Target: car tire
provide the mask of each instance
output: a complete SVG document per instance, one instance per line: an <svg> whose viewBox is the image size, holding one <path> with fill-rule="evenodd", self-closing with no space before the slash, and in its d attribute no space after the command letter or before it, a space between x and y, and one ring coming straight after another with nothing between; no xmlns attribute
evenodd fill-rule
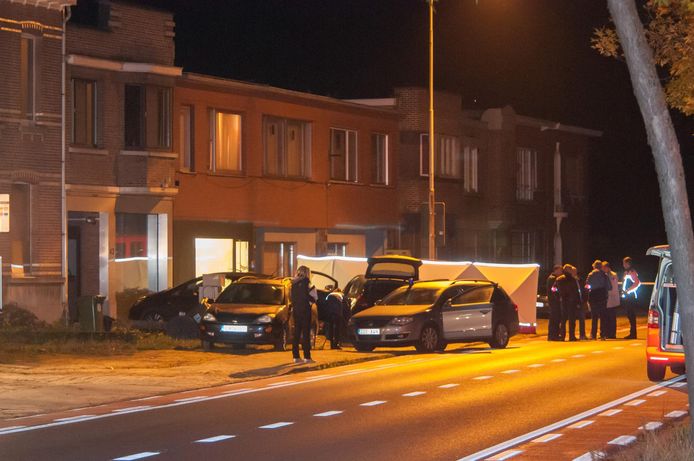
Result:
<svg viewBox="0 0 694 461"><path fill-rule="evenodd" d="M358 343L354 344L355 349L359 352L372 352L375 348L375 346Z"/></svg>
<svg viewBox="0 0 694 461"><path fill-rule="evenodd" d="M508 328L504 322L500 322L494 327L493 335L489 342L490 346L495 349L502 349L506 348L509 342L510 336Z"/></svg>
<svg viewBox="0 0 694 461"><path fill-rule="evenodd" d="M165 317L161 310L157 308L149 308L144 311L141 316L140 320L148 322L161 322L161 323L165 322Z"/></svg>
<svg viewBox="0 0 694 461"><path fill-rule="evenodd" d="M207 340L201 340L201 346L204 351L210 351L214 349L214 342Z"/></svg>
<svg viewBox="0 0 694 461"><path fill-rule="evenodd" d="M663 381L665 376L666 370L666 365L656 364L648 362L647 365L647 374L650 381L657 382Z"/></svg>
<svg viewBox="0 0 694 461"><path fill-rule="evenodd" d="M416 350L421 353L431 353L437 351L441 344L441 340L437 328L433 325L425 325L422 329L420 336L420 339L415 345Z"/></svg>
<svg viewBox="0 0 694 461"><path fill-rule="evenodd" d="M673 366L672 365L671 370L674 374L681 375L682 375L686 373L686 369L684 365L681 365L677 366Z"/></svg>

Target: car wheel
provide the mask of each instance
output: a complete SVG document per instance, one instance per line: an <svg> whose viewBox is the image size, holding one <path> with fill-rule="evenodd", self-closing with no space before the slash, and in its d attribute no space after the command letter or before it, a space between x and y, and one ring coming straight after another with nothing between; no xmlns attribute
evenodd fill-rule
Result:
<svg viewBox="0 0 694 461"><path fill-rule="evenodd" d="M354 346L357 351L362 352L372 352L375 348L375 346L358 343L355 343Z"/></svg>
<svg viewBox="0 0 694 461"><path fill-rule="evenodd" d="M505 324L500 322L496 326L494 329L493 336L489 342L490 346L495 349L502 349L506 348L509 342L510 337L508 328Z"/></svg>
<svg viewBox="0 0 694 461"><path fill-rule="evenodd" d="M210 351L214 349L214 342L207 340L202 340L201 343L202 349L205 351Z"/></svg>
<svg viewBox="0 0 694 461"><path fill-rule="evenodd" d="M431 325L428 325L423 328L420 336L420 340L416 343L415 347L418 352L429 353L436 351L440 346L440 340L437 328Z"/></svg>
<svg viewBox="0 0 694 461"><path fill-rule="evenodd" d="M144 311L141 317L141 320L149 322L164 322L165 320L164 316L161 311L155 308L151 308Z"/></svg>
<svg viewBox="0 0 694 461"><path fill-rule="evenodd" d="M659 382L663 380L665 376L666 370L666 366L658 364L654 364L649 362L647 364L647 373L649 380L655 382Z"/></svg>

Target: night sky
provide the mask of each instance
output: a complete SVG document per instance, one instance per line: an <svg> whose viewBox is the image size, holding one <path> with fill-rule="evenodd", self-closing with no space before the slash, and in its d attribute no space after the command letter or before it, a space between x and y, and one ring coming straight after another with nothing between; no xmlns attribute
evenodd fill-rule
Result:
<svg viewBox="0 0 694 461"><path fill-rule="evenodd" d="M605 0L441 0L437 3L436 29L436 88L462 93L465 108L485 108L510 104L520 113L604 131L604 136L596 145L591 158L591 245L596 258L616 261L628 253L643 263L647 272L655 265L651 258L641 257L649 245L666 242L655 173L643 126L624 62L599 56L589 45L593 29L609 23ZM169 7L176 15L176 64L188 70L342 98L389 97L396 85L427 85L427 9L425 0L151 0L155 5ZM674 114L688 170L694 168L694 121Z"/></svg>

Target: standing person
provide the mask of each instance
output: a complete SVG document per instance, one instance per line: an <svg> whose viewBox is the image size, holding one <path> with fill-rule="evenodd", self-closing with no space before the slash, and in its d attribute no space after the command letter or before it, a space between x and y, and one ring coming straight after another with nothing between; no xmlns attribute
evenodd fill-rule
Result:
<svg viewBox="0 0 694 461"><path fill-rule="evenodd" d="M317 297L315 287L312 287L310 281L311 274L309 268L305 266L300 266L297 271L297 276L291 281L291 291L290 295L292 307L292 315L294 320L293 343L292 351L294 363L312 363L316 362L311 358L311 322L312 304L316 301ZM304 355L303 362L300 357L299 346L300 341L302 346Z"/></svg>
<svg viewBox="0 0 694 461"><path fill-rule="evenodd" d="M559 334L561 318L561 302L558 290L555 286L555 283L558 277L562 276L562 265L555 265L552 272L547 279L546 284L546 290L548 302L550 310L550 315L548 325L548 341L555 341L559 340Z"/></svg>
<svg viewBox="0 0 694 461"><path fill-rule="evenodd" d="M609 292L606 308L605 323L606 334L608 339L616 339L616 315L617 309L620 305L619 283L617 274L613 271L611 269L609 262L603 260L602 269L610 279L611 289Z"/></svg>
<svg viewBox="0 0 694 461"><path fill-rule="evenodd" d="M572 266L566 263L562 268L563 274L556 279L555 286L559 295L562 315L560 323L558 340L564 341L566 337L566 323L569 322L569 341L579 341L575 334L576 322L576 317L581 305L580 285L572 273Z"/></svg>
<svg viewBox="0 0 694 461"><path fill-rule="evenodd" d="M571 264L570 269L571 273L575 280L575 281L579 295L579 304L580 306L577 312L577 317L579 325L579 340L587 340L585 323L586 317L585 299L584 292L583 288L581 287L580 278L578 275L577 268Z"/></svg>
<svg viewBox="0 0 694 461"><path fill-rule="evenodd" d="M332 292L327 296L326 300L329 328L329 338L331 345L331 349L341 350L341 340L345 322L344 323L343 294L339 289Z"/></svg>
<svg viewBox="0 0 694 461"><path fill-rule="evenodd" d="M588 292L589 301L591 310L591 340L597 339L598 331L598 323L600 326L600 339L605 340L606 339L605 319L608 294L611 289L609 278L602 269L602 263L599 259L592 264L593 269L587 277L585 287Z"/></svg>
<svg viewBox="0 0 694 461"><path fill-rule="evenodd" d="M638 272L634 269L632 258L627 256L623 260L623 264L624 272L622 286L623 293L622 295L627 316L630 323L630 334L623 339L637 339L636 318L636 314L638 294L637 291L641 284L638 276Z"/></svg>

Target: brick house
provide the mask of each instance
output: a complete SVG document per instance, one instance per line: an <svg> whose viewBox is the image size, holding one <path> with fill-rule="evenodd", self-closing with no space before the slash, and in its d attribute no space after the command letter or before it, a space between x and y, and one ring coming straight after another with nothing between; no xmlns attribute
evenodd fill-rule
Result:
<svg viewBox="0 0 694 461"><path fill-rule="evenodd" d="M437 221L437 228L443 235L437 239L438 258L452 260L476 260L514 263L537 262L546 270L557 260L577 263L586 263L587 211L587 164L593 138L600 136L601 132L516 114L510 106L475 112L463 110L460 96L451 93L435 92L436 170L436 201L445 203L445 218ZM399 207L402 217L401 245L415 256L427 257L428 137L428 93L425 88L396 88L394 98L353 101L371 106L395 108L400 114L400 170L398 186ZM444 209L441 205L436 212L443 216ZM555 235L560 220L560 234Z"/></svg>
<svg viewBox="0 0 694 461"><path fill-rule="evenodd" d="M179 191L174 204L174 278L178 282L211 270L253 270L271 274L286 275L294 273L297 254L359 256L383 253L386 248L397 245L399 213L393 205L397 200L397 115L393 110L374 108L316 95L194 74L184 74L177 82L175 99L176 109L175 148L180 154L177 177Z"/></svg>
<svg viewBox="0 0 694 461"><path fill-rule="evenodd" d="M23 1L0 0L0 73L2 80L0 87L0 257L2 261L2 302L16 302L33 310L43 318L57 319L63 311L63 275L61 271L62 195L61 100L63 25L63 11L75 0Z"/></svg>

